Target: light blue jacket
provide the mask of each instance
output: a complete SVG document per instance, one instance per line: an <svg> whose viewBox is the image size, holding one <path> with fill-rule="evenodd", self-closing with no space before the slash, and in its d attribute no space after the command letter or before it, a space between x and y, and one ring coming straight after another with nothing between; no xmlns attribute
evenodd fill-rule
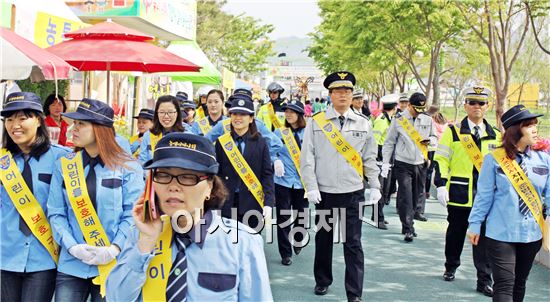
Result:
<svg viewBox="0 0 550 302"><path fill-rule="evenodd" d="M116 134L115 137L116 142L118 143L121 148L129 154L131 155L132 153L131 144L130 146L129 140L122 136L118 134Z"/></svg>
<svg viewBox="0 0 550 302"><path fill-rule="evenodd" d="M192 128L191 130L194 134L202 136L204 136L197 121L194 121L193 125L192 123ZM228 118L228 117L224 115L223 114L219 120L214 122L210 117L209 115L208 117L208 121L211 127L213 127L219 123L219 122Z"/></svg>
<svg viewBox="0 0 550 302"><path fill-rule="evenodd" d="M135 203L144 190L143 170L137 161L128 161L124 163L128 168L119 167L114 171L101 164L95 165L96 179L96 200L97 206L96 211L109 240L113 244L122 247L126 240L132 222L132 210ZM77 244L86 244L85 240L67 196L62 174L60 161L58 160L53 176L48 201L48 217L52 226L54 237L61 247L60 256L58 266L58 271L81 278L90 278L98 275L97 266L85 264L68 253L68 249ZM83 174L88 175L89 171L89 165L85 165ZM83 161L88 155L84 152Z"/></svg>
<svg viewBox="0 0 550 302"><path fill-rule="evenodd" d="M279 185L289 188L298 189L302 189L303 187L300 177L288 150L288 149L284 143L280 129L275 129L274 133L280 140L283 144L282 150L279 153L278 159L282 160L284 167L284 176L280 177L274 176L274 182ZM298 136L300 139L300 145L303 138L304 132L304 128L298 130Z"/></svg>
<svg viewBox="0 0 550 302"><path fill-rule="evenodd" d="M492 154L485 155L479 178L476 197L469 218L469 232L479 234L481 225L486 219L486 236L495 240L507 242L518 242L525 243L537 241L542 238L542 233L536 221L530 212L526 215L521 214L519 210L519 197L516 191L496 161ZM542 202L546 203L548 212L548 201L550 197L550 179L549 175L550 165L550 156L544 152L532 151L527 150L525 158L528 176ZM516 161L520 160L518 155Z"/></svg>
<svg viewBox="0 0 550 302"><path fill-rule="evenodd" d="M15 272L34 272L52 269L56 267L55 263L46 249L34 235L25 236L19 229L20 216L6 191L6 188L0 184L1 193L0 212L1 221L0 242L1 253L0 264L0 269ZM48 150L38 158L32 157L28 160L32 173L33 194L47 216L47 209L46 205L48 197L52 175L57 159L68 153L70 149L57 145L52 145ZM12 155L21 173L24 166L24 159L21 153ZM0 170L0 174L7 172Z"/></svg>
<svg viewBox="0 0 550 302"><path fill-rule="evenodd" d="M148 130L143 135L140 147L140 152L138 156L138 158L139 162L143 165L149 160L153 158L153 153L151 149L151 140L150 136L151 134L149 130ZM188 126L184 126L184 133L192 133L190 129L190 126L186 124Z"/></svg>
<svg viewBox="0 0 550 302"><path fill-rule="evenodd" d="M234 220L223 218L212 212L206 212L211 214L211 224L205 227L200 243L192 243L186 250L188 270L187 275L187 301L273 301L266 262L263 247L263 241L261 235L253 234L253 230ZM150 272L149 265L154 256L154 252L142 254L137 245L139 230L133 229L124 248L119 257L117 264L111 272L107 281L107 301L142 301L141 292L146 279L146 275ZM172 262L177 254L177 248L172 244ZM167 268L164 273L169 274Z"/></svg>

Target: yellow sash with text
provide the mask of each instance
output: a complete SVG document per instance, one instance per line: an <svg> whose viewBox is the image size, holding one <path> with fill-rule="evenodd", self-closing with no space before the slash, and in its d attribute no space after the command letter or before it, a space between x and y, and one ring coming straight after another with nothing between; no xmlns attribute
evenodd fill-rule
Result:
<svg viewBox="0 0 550 302"><path fill-rule="evenodd" d="M205 135L212 130L212 127L210 125L209 120L208 122L208 117L206 117L199 119L197 122L202 133Z"/></svg>
<svg viewBox="0 0 550 302"><path fill-rule="evenodd" d="M146 280L142 290L143 302L154 301L166 301L166 291L167 283L172 264L172 253L171 249L172 233L172 229L170 220L170 216L164 215L161 218L163 222L163 230L154 250L154 256L149 265L146 274Z"/></svg>
<svg viewBox="0 0 550 302"><path fill-rule="evenodd" d="M236 144L232 138L230 133L226 133L218 138L225 153L230 161L233 167L241 179L245 184L257 201L262 209L264 205L264 195L263 188L260 182L242 155Z"/></svg>
<svg viewBox="0 0 550 302"><path fill-rule="evenodd" d="M201 119L205 117L205 113L203 108L201 104L200 103L196 111L198 119Z"/></svg>
<svg viewBox="0 0 550 302"><path fill-rule="evenodd" d="M132 136L129 141L131 145L137 140L139 139L139 135L137 134L133 136ZM131 155L135 158L138 158L140 151L140 147L138 147L134 153Z"/></svg>
<svg viewBox="0 0 550 302"><path fill-rule="evenodd" d="M505 152L504 148L498 148L492 153L496 161L502 169L521 199L525 202L539 226L543 235L544 241L543 246L548 250L549 248L548 227L545 222L542 211L543 209L540 197L525 173L516 161L509 159Z"/></svg>
<svg viewBox="0 0 550 302"><path fill-rule="evenodd" d="M333 123L326 119L325 112L320 112L312 117L322 130L325 135L329 141L337 151L339 153L347 160L363 179L364 176L363 171L363 165L361 156L345 139L337 128Z"/></svg>
<svg viewBox="0 0 550 302"><path fill-rule="evenodd" d="M93 246L111 246L110 242L90 199L85 180L84 170L82 162L82 153L78 152L69 154L61 159L61 164L63 177L67 193L71 206L87 244ZM116 263L116 259L107 264L98 266L99 276L93 279L93 283L100 286L101 297L105 297L106 290L105 285L108 275Z"/></svg>
<svg viewBox="0 0 550 302"><path fill-rule="evenodd" d="M409 120L402 115L398 117L396 117L397 121L419 148L423 155L425 161L429 160L428 159L428 150L426 145L422 144L423 139L422 137L410 122Z"/></svg>
<svg viewBox="0 0 550 302"><path fill-rule="evenodd" d="M300 156L301 152L299 148L295 138L290 128L282 127L280 130L283 139L285 143L285 145L288 151L296 169L301 180L300 161ZM303 185L303 180L302 183Z"/></svg>
<svg viewBox="0 0 550 302"><path fill-rule="evenodd" d="M470 135L466 135L460 134L459 130L453 125L453 126L456 132L460 139L460 141L464 149L478 172L481 171L482 161L483 163L483 157L480 150L477 145L476 145L474 140Z"/></svg>
<svg viewBox="0 0 550 302"><path fill-rule="evenodd" d="M268 108L268 113L273 126L274 126L275 129L283 127L283 126L277 117L274 110L273 104L271 102L267 104Z"/></svg>
<svg viewBox="0 0 550 302"><path fill-rule="evenodd" d="M231 131L231 119L224 119L226 120L222 120L222 125L224 129L224 133L227 133Z"/></svg>
<svg viewBox="0 0 550 302"><path fill-rule="evenodd" d="M18 212L34 235L46 249L56 264L58 263L59 253L59 247L53 238L51 227L41 206L25 182L10 152L6 149L0 150L0 180Z"/></svg>
<svg viewBox="0 0 550 302"><path fill-rule="evenodd" d="M158 142L162 137L162 133L161 133L158 135L154 135L154 134L150 132L150 138L151 152L153 155L156 145Z"/></svg>

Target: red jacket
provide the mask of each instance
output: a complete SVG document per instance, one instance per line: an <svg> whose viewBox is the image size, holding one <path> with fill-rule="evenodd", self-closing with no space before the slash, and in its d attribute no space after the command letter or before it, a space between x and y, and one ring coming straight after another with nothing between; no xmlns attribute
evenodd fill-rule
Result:
<svg viewBox="0 0 550 302"><path fill-rule="evenodd" d="M60 145L67 146L67 138L66 131L67 133L68 124L63 120L61 120L60 133L58 144ZM45 120L46 126L49 127L59 127L59 126L51 116L47 116Z"/></svg>

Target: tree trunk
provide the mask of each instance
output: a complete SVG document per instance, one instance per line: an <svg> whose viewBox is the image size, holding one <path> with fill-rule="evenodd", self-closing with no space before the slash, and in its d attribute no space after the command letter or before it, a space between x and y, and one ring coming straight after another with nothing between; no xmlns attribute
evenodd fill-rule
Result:
<svg viewBox="0 0 550 302"><path fill-rule="evenodd" d="M440 100L440 80L441 68L440 63L436 62L434 71L433 82L433 92L432 105L439 106Z"/></svg>

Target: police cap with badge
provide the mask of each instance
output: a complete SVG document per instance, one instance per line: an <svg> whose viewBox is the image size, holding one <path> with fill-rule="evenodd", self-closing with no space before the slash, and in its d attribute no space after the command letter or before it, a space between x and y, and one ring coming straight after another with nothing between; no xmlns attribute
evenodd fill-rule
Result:
<svg viewBox="0 0 550 302"><path fill-rule="evenodd" d="M297 100L292 100L289 102L284 104L282 107L283 110L289 109L299 114L304 114L305 112L303 103Z"/></svg>
<svg viewBox="0 0 550 302"><path fill-rule="evenodd" d="M409 99L409 103L417 112L422 113L426 111L427 100L425 95L424 94L419 92L414 92Z"/></svg>
<svg viewBox="0 0 550 302"><path fill-rule="evenodd" d="M252 100L249 96L240 94L238 95L234 95L229 98L230 103L231 101L231 106L228 111L230 114L233 113L238 113L243 114L254 115L255 111L254 110L254 105Z"/></svg>
<svg viewBox="0 0 550 302"><path fill-rule="evenodd" d="M400 95L396 93L392 94L384 95L380 100L383 106L383 109L386 110L391 110L396 107L400 99Z"/></svg>
<svg viewBox="0 0 550 302"><path fill-rule="evenodd" d="M240 95L244 95L249 97L252 102L252 92L249 90L245 88L238 88L234 90L233 95L229 97L229 99L225 102L224 106L227 108L230 108L232 104L233 96Z"/></svg>
<svg viewBox="0 0 550 302"><path fill-rule="evenodd" d="M98 100L93 99L83 98L75 112L63 113L62 112L62 116L75 120L87 121L92 123L101 125L109 127L113 127L114 119L114 110L107 104Z"/></svg>
<svg viewBox="0 0 550 302"><path fill-rule="evenodd" d="M207 138L188 133L174 132L166 135L161 138L156 145L153 158L145 163L144 169L168 168L175 167L215 175L218 171L219 165L216 160L214 145Z"/></svg>
<svg viewBox="0 0 550 302"><path fill-rule="evenodd" d="M17 111L24 110L33 110L43 114L43 108L40 97L35 94L31 92L15 92L8 95L5 102L2 110L0 114L2 117L6 117Z"/></svg>
<svg viewBox="0 0 550 302"><path fill-rule="evenodd" d="M324 87L330 91L331 90L337 88L348 88L353 90L354 86L356 82L355 76L350 72L344 71L338 71L340 72L335 72L331 74L326 77L323 83Z"/></svg>
<svg viewBox="0 0 550 302"><path fill-rule="evenodd" d="M482 106L488 103L491 97L492 93L488 88L481 86L474 86L468 88L464 90L463 94L464 102L469 104L471 105L475 105L476 103L482 105Z"/></svg>
<svg viewBox="0 0 550 302"><path fill-rule="evenodd" d="M407 93L401 93L399 96L399 102L409 102L409 98Z"/></svg>
<svg viewBox="0 0 550 302"><path fill-rule="evenodd" d="M540 117L544 114L534 114L529 111L524 105L516 105L504 113L501 118L502 126L506 129L513 125L520 123L522 121Z"/></svg>
<svg viewBox="0 0 550 302"><path fill-rule="evenodd" d="M149 109L143 108L145 109L141 109L138 115L133 117L134 119L145 118L143 119L153 120L154 118L154 110L150 109Z"/></svg>

